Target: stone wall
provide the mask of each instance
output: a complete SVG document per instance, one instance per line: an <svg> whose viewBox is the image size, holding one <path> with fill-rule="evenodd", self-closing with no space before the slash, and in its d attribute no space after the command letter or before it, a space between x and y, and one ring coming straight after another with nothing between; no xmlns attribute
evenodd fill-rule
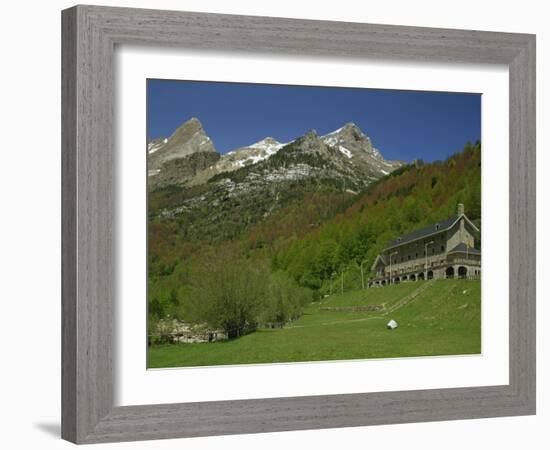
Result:
<svg viewBox="0 0 550 450"><path fill-rule="evenodd" d="M471 228L466 222L464 218L461 218L458 224L457 224L450 230L447 233L446 252L453 250L456 246L462 243L466 244L473 249L474 245L474 237L468 228Z"/></svg>
<svg viewBox="0 0 550 450"><path fill-rule="evenodd" d="M225 340L229 338L223 330L211 330L203 325L194 325L173 319L160 319L155 330L149 337L149 343L157 342L176 343L199 343L214 342L220 340Z"/></svg>

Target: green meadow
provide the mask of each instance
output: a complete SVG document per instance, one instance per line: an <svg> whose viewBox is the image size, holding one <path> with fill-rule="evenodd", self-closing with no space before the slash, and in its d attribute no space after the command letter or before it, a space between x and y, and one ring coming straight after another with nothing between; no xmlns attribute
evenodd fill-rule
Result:
<svg viewBox="0 0 550 450"><path fill-rule="evenodd" d="M480 354L481 350L481 288L479 280L465 280L453 279L413 282L330 295L319 302L309 304L300 318L279 329L260 329L250 334L226 341L208 343L155 345L148 349L148 367L152 368L288 362L319 361L422 356ZM393 318L399 325L395 330L387 330L386 325ZM351 311L355 307L360 307L359 311ZM365 311L370 306L372 311Z"/></svg>

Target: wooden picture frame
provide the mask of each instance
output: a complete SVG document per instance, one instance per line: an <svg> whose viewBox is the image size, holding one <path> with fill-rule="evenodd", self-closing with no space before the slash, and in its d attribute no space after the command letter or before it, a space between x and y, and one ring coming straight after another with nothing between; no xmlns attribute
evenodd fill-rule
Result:
<svg viewBox="0 0 550 450"><path fill-rule="evenodd" d="M76 6L62 12L62 208L62 438L77 443L88 443L359 426L368 425L535 414L535 39L534 35L351 23L88 6ZM201 49L362 58L384 58L422 61L503 64L509 67L510 107L509 111L510 175L509 384L496 386L225 401L114 407L113 341L114 284L113 237L114 197L113 55L116 45L125 43Z"/></svg>

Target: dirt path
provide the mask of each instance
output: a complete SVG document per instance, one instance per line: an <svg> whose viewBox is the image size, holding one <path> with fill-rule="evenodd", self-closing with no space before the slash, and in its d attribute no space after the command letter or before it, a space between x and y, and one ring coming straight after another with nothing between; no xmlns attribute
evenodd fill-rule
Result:
<svg viewBox="0 0 550 450"><path fill-rule="evenodd" d="M419 295L426 290L433 284L433 280L429 280L427 281L423 281L420 287L415 290L397 302L388 309L383 315L386 315L395 311L405 306L415 299Z"/></svg>
<svg viewBox="0 0 550 450"><path fill-rule="evenodd" d="M375 319L380 319L385 318L382 316L371 316L357 319L350 319L338 320L327 322L322 322L313 324L303 325L292 325L284 328L290 329L291 328L296 328L313 327L320 326L335 325L343 323L360 322Z"/></svg>
<svg viewBox="0 0 550 450"><path fill-rule="evenodd" d="M384 319L387 315L400 309L410 303L429 287L433 283L432 279L428 281L422 282L422 285L406 296L399 300L384 312L381 314L355 319L347 319L330 321L304 325L291 325L285 328L299 328L321 326L337 325L342 323L361 322L376 319Z"/></svg>

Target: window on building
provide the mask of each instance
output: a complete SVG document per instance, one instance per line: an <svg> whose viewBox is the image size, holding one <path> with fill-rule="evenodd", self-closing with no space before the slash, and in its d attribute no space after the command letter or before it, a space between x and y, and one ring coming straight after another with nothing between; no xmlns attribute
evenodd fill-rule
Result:
<svg viewBox="0 0 550 450"><path fill-rule="evenodd" d="M441 245L441 252L444 252L445 250L445 246L443 245Z"/></svg>

